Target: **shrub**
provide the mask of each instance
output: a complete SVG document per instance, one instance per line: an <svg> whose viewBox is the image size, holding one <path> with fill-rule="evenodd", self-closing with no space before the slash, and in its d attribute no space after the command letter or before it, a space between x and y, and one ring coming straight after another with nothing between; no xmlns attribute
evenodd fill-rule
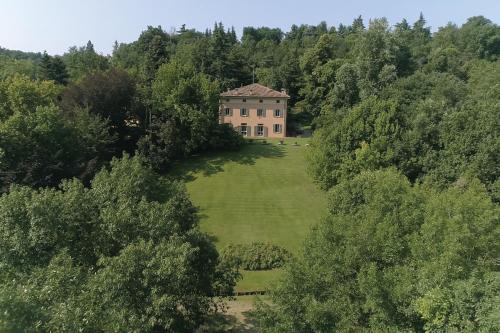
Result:
<svg viewBox="0 0 500 333"><path fill-rule="evenodd" d="M232 265L245 270L267 270L282 267L291 257L290 252L283 248L269 243L255 242L250 244L231 244L229 245L221 251L221 256L222 260L231 264Z"/></svg>
<svg viewBox="0 0 500 333"><path fill-rule="evenodd" d="M215 150L236 150L240 148L244 144L245 140L243 138L238 132L234 130L230 124L220 124L215 127L212 133L211 138L209 142L210 149Z"/></svg>

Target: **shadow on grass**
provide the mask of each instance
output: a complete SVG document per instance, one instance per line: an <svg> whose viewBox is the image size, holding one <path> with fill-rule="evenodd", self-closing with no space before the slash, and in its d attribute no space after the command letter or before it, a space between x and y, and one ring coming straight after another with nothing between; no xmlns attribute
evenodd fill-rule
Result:
<svg viewBox="0 0 500 333"><path fill-rule="evenodd" d="M245 319L239 320L234 315L224 314L218 314L210 316L205 324L196 331L196 333L258 333L256 322L256 320L252 318L248 311L242 313Z"/></svg>
<svg viewBox="0 0 500 333"><path fill-rule="evenodd" d="M192 157L188 160L175 165L170 175L186 182L193 181L196 179L195 174L200 173L205 176L210 176L218 173L224 171L224 164L231 162L243 165L254 165L259 158L279 158L285 156L285 147L273 144L264 144L258 143L246 144L238 151L230 151L210 153Z"/></svg>

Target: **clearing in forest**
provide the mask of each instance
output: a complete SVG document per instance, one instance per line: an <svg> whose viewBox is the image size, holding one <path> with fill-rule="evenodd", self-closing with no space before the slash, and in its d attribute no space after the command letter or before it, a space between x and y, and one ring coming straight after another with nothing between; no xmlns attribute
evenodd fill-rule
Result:
<svg viewBox="0 0 500 333"><path fill-rule="evenodd" d="M326 205L325 194L316 187L307 173L305 157L307 139L286 138L284 145L278 144L278 140L268 140L266 145L258 140L248 143L240 151L211 154L192 158L178 165L175 170L175 174L184 179L191 198L199 209L202 230L213 236L218 247L222 248L231 243L249 243L255 241L269 242L286 248L293 253L297 253L304 238L309 232L311 226L317 223L325 213ZM279 277L280 270L273 271L243 272L244 279L238 284L237 290L262 290Z"/></svg>

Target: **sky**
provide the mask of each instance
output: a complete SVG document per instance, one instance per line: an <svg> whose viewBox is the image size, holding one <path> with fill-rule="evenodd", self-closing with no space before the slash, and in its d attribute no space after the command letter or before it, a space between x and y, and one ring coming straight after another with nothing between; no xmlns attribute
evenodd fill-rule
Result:
<svg viewBox="0 0 500 333"><path fill-rule="evenodd" d="M0 0L0 46L5 48L26 51L42 52L46 50L49 54L62 54L71 46L83 46L91 39L97 52L105 54L111 53L114 41L123 42L131 42L137 39L140 33L149 25L156 26L160 25L168 32L179 28L183 23L188 28L194 28L200 31L213 27L215 21L221 22L227 27L233 26L240 37L244 26L259 26L278 27L287 32L292 24L316 24L325 20L329 25L350 24L354 18L360 15L367 21L371 18L386 17L392 25L404 18L413 23L422 12L433 31L449 22L461 25L471 16L483 15L499 25L500 21L500 0L382 0L378 1L334 0L217 0L204 1L184 0L6 0Z"/></svg>

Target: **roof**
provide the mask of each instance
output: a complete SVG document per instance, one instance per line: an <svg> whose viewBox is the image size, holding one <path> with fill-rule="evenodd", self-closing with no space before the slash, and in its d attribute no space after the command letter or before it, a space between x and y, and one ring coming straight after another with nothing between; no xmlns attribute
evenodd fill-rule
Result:
<svg viewBox="0 0 500 333"><path fill-rule="evenodd" d="M284 92L277 91L262 85L256 83L248 85L221 93L220 96L225 97L263 97L284 98L289 98L289 96Z"/></svg>

